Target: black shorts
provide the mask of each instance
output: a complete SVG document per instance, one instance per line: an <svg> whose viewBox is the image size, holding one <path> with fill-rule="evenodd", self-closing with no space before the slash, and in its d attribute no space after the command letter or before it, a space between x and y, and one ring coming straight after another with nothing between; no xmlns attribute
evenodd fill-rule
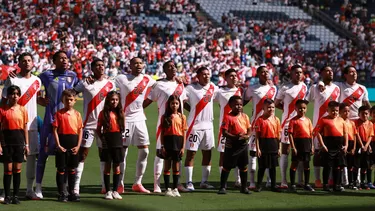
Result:
<svg viewBox="0 0 375 211"><path fill-rule="evenodd" d="M261 157L258 158L258 162L259 168L274 168L278 166L278 157L277 153L262 153Z"/></svg>
<svg viewBox="0 0 375 211"><path fill-rule="evenodd" d="M291 161L294 162L309 162L311 159L311 153L309 152L298 152L297 150L297 155L293 155L293 154L292 152Z"/></svg>
<svg viewBox="0 0 375 211"><path fill-rule="evenodd" d="M363 169L371 168L371 166L373 163L371 159L373 158L371 158L371 154L368 150L367 152L361 152L361 154L359 154L360 160L360 168Z"/></svg>
<svg viewBox="0 0 375 211"><path fill-rule="evenodd" d="M119 163L124 162L125 153L125 149L122 147L111 147L113 148L106 149L102 149L100 156L100 161L102 162L106 162Z"/></svg>
<svg viewBox="0 0 375 211"><path fill-rule="evenodd" d="M181 161L182 159L182 157L180 155L180 151L172 150L166 150L165 156L163 156L164 158L162 159L176 161Z"/></svg>
<svg viewBox="0 0 375 211"><path fill-rule="evenodd" d="M320 154L322 167L330 167L335 168L340 167L344 167L348 164L346 164L346 159L345 155L342 151L324 152L321 151Z"/></svg>
<svg viewBox="0 0 375 211"><path fill-rule="evenodd" d="M12 162L18 163L22 163L24 160L24 146L16 145L17 146L8 145L2 147L3 151L2 153L3 153L1 161L4 163L14 163Z"/></svg>
<svg viewBox="0 0 375 211"><path fill-rule="evenodd" d="M313 165L316 167L318 167L322 166L321 164L321 160L320 153L321 151L317 149L315 150L314 151Z"/></svg>
<svg viewBox="0 0 375 211"><path fill-rule="evenodd" d="M347 166L347 167L349 170L353 168L359 168L360 166L360 161L359 156L353 155L348 153L346 156Z"/></svg>
<svg viewBox="0 0 375 211"><path fill-rule="evenodd" d="M247 166L248 164L248 153L247 155L248 149L246 144L246 147L241 148L239 149L229 148L225 148L224 152L223 163L223 168L229 170L236 167L243 168Z"/></svg>
<svg viewBox="0 0 375 211"><path fill-rule="evenodd" d="M69 169L76 169L79 163L79 157L78 152L75 156L70 149L68 151L68 148L66 152L61 152L60 150L56 150L55 154L55 167L59 169L64 169L68 168Z"/></svg>

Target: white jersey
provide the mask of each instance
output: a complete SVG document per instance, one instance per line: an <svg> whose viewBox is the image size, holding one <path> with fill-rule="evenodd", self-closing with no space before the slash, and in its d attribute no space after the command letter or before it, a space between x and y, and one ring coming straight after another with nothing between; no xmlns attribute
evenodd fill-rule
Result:
<svg viewBox="0 0 375 211"><path fill-rule="evenodd" d="M80 82L73 88L78 92L82 92L83 94L84 107L83 110L84 115L83 122L85 129L96 129L99 113L103 110L106 96L109 91L116 90L115 83L107 79L104 79L100 81L96 80L93 84L89 84L85 81Z"/></svg>
<svg viewBox="0 0 375 211"><path fill-rule="evenodd" d="M244 94L244 101L248 101L252 100L252 111L251 120L250 118L251 125L254 125L256 120L261 116L263 115L263 104L264 100L269 99L270 99L274 100L276 96L277 90L276 86L271 86L267 84L266 85L256 84L248 87Z"/></svg>
<svg viewBox="0 0 375 211"><path fill-rule="evenodd" d="M213 99L215 99L219 89L212 82L203 87L198 83L193 83L186 87L186 92L188 101L187 101L190 106L190 111L187 122L189 127L194 124L193 128L202 130L207 129L212 129L213 125L212 123L214 118L213 111ZM203 97L208 102L195 118L195 122L193 122L197 108L197 106ZM206 99L206 94L208 90L212 90L212 96L207 96Z"/></svg>
<svg viewBox="0 0 375 211"><path fill-rule="evenodd" d="M219 89L219 90L214 100L218 102L220 106L220 110L219 129L222 124L222 121L225 115L229 113L231 110L229 106L228 102L231 97L235 95L240 96L242 96L242 92L243 92L241 88L236 88L238 87L231 88L226 87Z"/></svg>
<svg viewBox="0 0 375 211"><path fill-rule="evenodd" d="M142 74L136 76L129 74L124 75L120 75L115 78L115 85L119 88L121 97L121 102L124 107L125 117L125 122L130 122L145 121L146 119L143 108L143 102L148 96L149 92L155 83L155 80L150 77L150 76Z"/></svg>
<svg viewBox="0 0 375 211"><path fill-rule="evenodd" d="M290 83L287 84L282 86L278 93L276 97L277 100L281 100L283 104L282 124L282 128L289 125L289 123L290 119L291 119L297 115L296 111L295 110L295 104L298 99L305 99L307 91L307 86L302 82L301 82L297 85Z"/></svg>
<svg viewBox="0 0 375 211"><path fill-rule="evenodd" d="M8 78L5 83L2 92L2 97L5 98L7 97L7 88L12 85L15 85L19 87L21 91L21 96L19 100L19 104L23 105L26 109L28 112L28 130L38 130L37 117L37 96L41 86L41 82L39 78L33 75L32 74L30 78L25 78L18 75L17 77L13 78ZM24 104L20 102L24 102L26 104Z"/></svg>
<svg viewBox="0 0 375 211"><path fill-rule="evenodd" d="M363 101L369 101L368 94L366 87L357 83L353 85L349 85L348 83L344 82L340 82L336 84L339 86L340 90L340 97L339 102L343 102L349 105L350 109L349 118L351 119L355 119L359 118L358 113L358 109L363 105Z"/></svg>
<svg viewBox="0 0 375 211"><path fill-rule="evenodd" d="M315 85L310 88L309 93L306 99L310 102L314 102L314 103L313 125L314 129L320 119L328 115L327 110L329 101L338 101L340 96L340 89L336 84L332 83L331 85L326 85L325 87L325 91L321 92L318 85Z"/></svg>

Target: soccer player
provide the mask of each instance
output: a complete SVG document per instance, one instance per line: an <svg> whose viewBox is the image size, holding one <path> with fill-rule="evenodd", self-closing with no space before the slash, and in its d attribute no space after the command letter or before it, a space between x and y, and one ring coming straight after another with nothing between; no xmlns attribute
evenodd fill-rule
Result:
<svg viewBox="0 0 375 211"><path fill-rule="evenodd" d="M173 94L179 96L181 108L183 106L183 102L186 98L186 92L183 83L178 83L176 80L176 76L177 70L173 61L167 61L163 66L163 70L166 75L165 79L158 80L156 84L149 94L148 98L144 101L143 106L145 108L150 105L153 101L157 101L158 111L158 119L156 133L156 154L154 162L154 193L161 193L160 184L160 178L163 167L163 161L160 151L161 118L164 113L167 100ZM185 192L182 185L178 186L179 191Z"/></svg>
<svg viewBox="0 0 375 211"><path fill-rule="evenodd" d="M347 129L345 121L339 117L339 103L335 101L328 102L328 115L325 117L323 117L315 129L317 133L318 139L321 146L321 150L320 152L322 161L323 171L323 190L329 192L333 191L329 188L328 181L331 170L332 171L334 186L334 191L340 192L345 190L341 188L341 172L343 168L346 164L345 154L347 150L348 142Z"/></svg>
<svg viewBox="0 0 375 211"><path fill-rule="evenodd" d="M228 69L225 73L225 80L227 84L227 86L220 89L214 100L219 102L220 108L220 113L219 128L221 127L223 119L226 115L228 115L231 110L231 108L228 101L233 96L242 96L243 92L242 88L240 87L236 87L237 83L238 83L238 79L236 71L233 69ZM226 138L222 133L221 129L219 129L218 145L217 149L220 153L219 167L221 172L223 165L223 159L225 146L225 142ZM236 168L234 172L235 172L235 187L241 187L240 180L238 173L238 168Z"/></svg>
<svg viewBox="0 0 375 211"><path fill-rule="evenodd" d="M299 162L303 162L304 170L304 180L305 178L304 190L314 192L315 190L311 187L309 183L310 173L310 157L314 152L314 148L312 140L313 129L311 121L308 117L306 117L307 106L309 102L305 100L297 100L295 107L297 114L294 118L291 119L288 130L289 138L291 146L292 154L292 162L290 168L290 180L291 185L290 189L294 192L296 191L295 178L296 170Z"/></svg>
<svg viewBox="0 0 375 211"><path fill-rule="evenodd" d="M40 148L37 163L36 184L36 188L35 193L37 197L41 199L43 198L42 189L42 183L45 167L46 162L48 155L52 155L55 151L55 146L54 137L52 133L52 125L51 125L54 120L54 116L55 112L63 108L64 105L61 100L63 90L72 88L78 84L78 79L73 71L68 70L69 66L69 60L65 51L57 51L53 56L53 62L56 67L52 70L48 70L42 73L39 77L42 83L45 88L45 96L38 96L38 104L39 104L45 107L44 125L41 132L40 139Z"/></svg>
<svg viewBox="0 0 375 211"><path fill-rule="evenodd" d="M187 98L184 108L190 112L188 118L188 130L186 134L187 139L186 143L187 155L185 161L186 186L189 191L195 191L192 179L194 158L198 149L202 149L202 179L200 184L200 188L209 189L215 188L207 182L211 169L211 150L215 147L213 125L213 100L216 96L218 92L218 88L210 80L211 75L209 70L205 67L201 67L196 71L198 82L191 84L186 87Z"/></svg>
<svg viewBox="0 0 375 211"><path fill-rule="evenodd" d="M355 122L349 119L349 114L350 110L349 106L344 103L341 103L339 108L340 116L345 122L348 130L348 146L346 158L347 164L349 189L358 190L355 184L355 182L354 178L356 179L358 175L358 169L360 164L359 161L358 156L356 156L358 150L357 145L357 131L356 127Z"/></svg>
<svg viewBox="0 0 375 211"><path fill-rule="evenodd" d="M258 159L259 169L258 167L257 183L256 192L260 192L262 189L261 185L265 171L268 167L271 181L271 190L275 192L279 191L276 185L276 168L278 165L278 157L281 153L280 148L280 136L281 130L280 121L275 115L275 106L274 101L270 99L266 99L263 104L263 109L264 111L262 116L258 118L254 125L256 133L256 152Z"/></svg>
<svg viewBox="0 0 375 211"><path fill-rule="evenodd" d="M21 95L21 91L19 87L14 85L10 85L7 90L7 104L2 107L0 111L0 120L2 132L4 139L1 143L0 149L0 153L2 156L2 161L4 165L4 174L3 181L5 196L3 204L20 204L18 197L21 180L21 173L22 163L24 159L24 155L29 153L28 128L27 129L28 120L28 116L26 108L18 104ZM13 199L10 195L10 189L12 177L13 175Z"/></svg>
<svg viewBox="0 0 375 211"><path fill-rule="evenodd" d="M259 117L263 115L263 104L266 99L270 99L274 100L277 92L277 87L266 82L269 80L269 71L266 66L261 66L257 68L257 76L259 79L259 84L252 85L245 91L244 96L244 106L252 99L252 103L253 109L252 107L251 125L254 125L256 121ZM252 132L250 139L249 145L250 155L249 159L250 179L250 184L249 189L256 189L255 182L256 160L256 156L255 131L253 127ZM269 181L269 175L267 175L267 184ZM268 171L265 172L268 174Z"/></svg>
<svg viewBox="0 0 375 211"><path fill-rule="evenodd" d="M62 92L62 101L64 105L64 108L59 110L55 113L54 120L52 124L54 139L55 137L56 151L55 163L57 171L56 174L56 182L59 194L58 201L65 202L69 201L76 202L80 201L79 195L74 192L74 186L76 178L75 169L78 165L79 158L78 155L82 139L82 127L83 127L81 115L78 111L73 108L76 102L76 92L72 89L67 89ZM68 178L69 196L64 193L64 185L66 176Z"/></svg>
<svg viewBox="0 0 375 211"><path fill-rule="evenodd" d="M149 193L151 192L145 189L141 183L147 164L147 159L149 152L148 146L150 143L143 106L143 101L147 98L152 87L154 86L155 82L150 76L142 74L145 65L142 59L137 57L135 57L130 60L130 64L131 74L122 75L116 76L115 82L120 91L121 99L121 104L124 105L125 119L125 132L124 134L125 138L124 147L126 148L132 145L137 146L138 150L138 157L136 165L136 176L135 181L131 189L136 192ZM125 153L124 164L124 173L125 175L126 155Z"/></svg>
<svg viewBox="0 0 375 211"><path fill-rule="evenodd" d="M331 67L325 65L320 71L322 81L310 88L309 94L308 94L307 98L310 102L314 102L313 128L315 128L321 118L327 116L327 110L329 101L338 101L340 94L340 89L337 85L333 83L333 71ZM321 172L320 174L321 167L319 154L320 146L316 136L315 136L313 140L315 152L313 162L314 167L315 183L315 188L322 188L321 177Z"/></svg>
<svg viewBox="0 0 375 211"><path fill-rule="evenodd" d="M251 127L249 119L247 115L243 113L243 105L242 98L237 95L233 95L229 100L230 109L231 109L230 113L225 116L222 122L222 134L226 137L224 154L223 167L221 173L221 177L220 181L221 185L218 194L226 194L226 183L231 169L235 167L239 168L241 180L241 193L248 194L250 193L247 187L247 176L248 154L248 143L251 131Z"/></svg>
<svg viewBox="0 0 375 211"><path fill-rule="evenodd" d="M27 184L26 197L27 199L36 200L38 199L33 189L36 171L36 159L39 152L39 145L37 113L37 97L40 93L41 82L39 78L31 74L32 69L34 65L33 62L33 56L29 53L24 53L19 56L18 61L19 59L18 65L21 70L19 74L15 78L9 77L6 81L2 93L2 103L6 104L7 99L6 98L8 86L15 85L20 88L22 94L18 100L18 104L25 107L28 112L28 117L29 121L28 124L29 146L30 153L27 157L26 172Z"/></svg>
<svg viewBox="0 0 375 211"><path fill-rule="evenodd" d="M371 157L372 151L375 147L374 143L374 127L371 121L368 120L370 113L370 107L366 106L361 106L358 111L359 115L359 119L355 120L356 124L358 133L358 138L361 145L363 146L361 150L360 157L360 169L361 167L360 176L360 189L367 190L371 188L374 189L373 185L371 182L371 170L372 162ZM367 184L365 182L367 174Z"/></svg>
<svg viewBox="0 0 375 211"><path fill-rule="evenodd" d="M77 92L83 92L83 100L84 105L83 109L84 117L83 127L84 125L83 133L82 144L80 148L79 155L79 163L75 173L77 177L75 187L75 193L79 194L79 190L80 182L82 174L84 167L84 162L89 152L89 150L95 138L97 146L99 149L99 153L101 153L102 144L100 139L97 135L95 131L96 130L99 113L103 110L105 98L110 91L115 90L115 83L107 79L105 75L105 71L104 62L99 59L95 59L91 64L91 69L94 74L91 81L86 80L79 83L73 88ZM102 192L105 192L103 173L102 175ZM100 162L100 168L101 172L103 172L104 166L104 162ZM121 194L123 191L123 186L118 188Z"/></svg>
<svg viewBox="0 0 375 211"><path fill-rule="evenodd" d="M290 148L290 144L288 132L289 120L296 116L295 104L297 100L306 98L307 86L302 82L303 78L303 71L301 65L293 65L291 68L291 82L281 87L276 97L275 106L278 108L283 110L281 127L282 127L281 141L282 145L281 152L282 152L280 160L281 178L282 179L280 188L284 189L288 188L286 177L286 172L288 165L288 156Z"/></svg>

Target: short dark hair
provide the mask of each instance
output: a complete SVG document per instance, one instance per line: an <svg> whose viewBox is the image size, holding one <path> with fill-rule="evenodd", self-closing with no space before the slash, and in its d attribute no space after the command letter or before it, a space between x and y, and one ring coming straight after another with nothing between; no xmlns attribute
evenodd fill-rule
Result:
<svg viewBox="0 0 375 211"><path fill-rule="evenodd" d="M328 108L332 109L333 108L341 106L340 105L340 103L336 101L330 101L328 104Z"/></svg>
<svg viewBox="0 0 375 211"><path fill-rule="evenodd" d="M360 113L364 111L370 111L371 108L369 106L365 105L363 106L362 106L358 109L358 113Z"/></svg>
<svg viewBox="0 0 375 211"><path fill-rule="evenodd" d="M165 62L162 67L164 72L165 72L169 63L173 63L174 65L174 61L172 60L168 60L170 61Z"/></svg>
<svg viewBox="0 0 375 211"><path fill-rule="evenodd" d="M372 106L370 110L371 114L373 112L375 112L375 106Z"/></svg>
<svg viewBox="0 0 375 211"><path fill-rule="evenodd" d="M143 63L143 59L139 57L134 57L130 60L130 64L132 64L133 63L135 59L139 59L142 60Z"/></svg>
<svg viewBox="0 0 375 211"><path fill-rule="evenodd" d="M267 66L263 65L262 65L258 67L256 71L256 74L259 75L259 74L262 70L264 68L268 70Z"/></svg>
<svg viewBox="0 0 375 211"><path fill-rule="evenodd" d="M93 70L97 62L103 62L104 64L104 61L102 59L96 58L91 62L91 67L90 65L91 69L92 70Z"/></svg>
<svg viewBox="0 0 375 211"><path fill-rule="evenodd" d="M273 100L269 98L268 98L264 100L263 105L267 105L274 104L274 100Z"/></svg>
<svg viewBox="0 0 375 211"><path fill-rule="evenodd" d="M291 69L292 72L299 68L303 69L301 68L303 67L299 64L296 64L292 66Z"/></svg>
<svg viewBox="0 0 375 211"><path fill-rule="evenodd" d="M60 50L53 54L53 57L52 58L54 63L56 61L59 55L59 54L64 53L66 56L67 54L65 51L61 50Z"/></svg>
<svg viewBox="0 0 375 211"><path fill-rule="evenodd" d="M230 104L234 103L236 100L241 100L242 102L242 97L237 95L233 95L232 98L231 96L228 102Z"/></svg>
<svg viewBox="0 0 375 211"><path fill-rule="evenodd" d="M348 74L350 68L354 68L356 70L355 66L351 65L349 65L345 67L342 72L342 76L345 76L343 75Z"/></svg>
<svg viewBox="0 0 375 211"><path fill-rule="evenodd" d="M21 54L18 58L18 62L21 62L24 58L24 57L28 56L31 57L32 61L33 59L33 58L32 54L28 52L25 52Z"/></svg>
<svg viewBox="0 0 375 211"><path fill-rule="evenodd" d="M323 66L320 70L320 72L322 72L327 68L332 68L328 65Z"/></svg>
<svg viewBox="0 0 375 211"><path fill-rule="evenodd" d="M7 96L11 95L14 91L18 91L18 96L21 96L21 91L19 87L15 85L12 85L8 87L7 90Z"/></svg>
<svg viewBox="0 0 375 211"><path fill-rule="evenodd" d="M236 70L232 68L231 68L225 71L225 77L229 76L232 72L236 73Z"/></svg>
<svg viewBox="0 0 375 211"><path fill-rule="evenodd" d="M295 104L296 107L300 106L298 105L304 104L308 105L309 103L309 101L307 100L302 99L298 99Z"/></svg>
<svg viewBox="0 0 375 211"><path fill-rule="evenodd" d="M349 107L350 106L346 103L340 103L339 107L339 111L342 111L345 107Z"/></svg>
<svg viewBox="0 0 375 211"><path fill-rule="evenodd" d="M200 74L201 73L205 70L209 70L208 69L207 67L201 67L197 69L196 74Z"/></svg>
<svg viewBox="0 0 375 211"><path fill-rule="evenodd" d="M75 90L73 89L66 89L62 92L62 98L61 96L62 100L64 97L75 97L77 94Z"/></svg>

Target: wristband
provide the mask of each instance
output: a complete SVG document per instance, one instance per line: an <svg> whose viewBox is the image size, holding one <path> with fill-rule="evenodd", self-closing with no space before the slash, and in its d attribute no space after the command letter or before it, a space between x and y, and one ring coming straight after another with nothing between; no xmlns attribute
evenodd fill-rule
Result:
<svg viewBox="0 0 375 211"><path fill-rule="evenodd" d="M24 146L28 147L30 145L27 144Z"/></svg>

